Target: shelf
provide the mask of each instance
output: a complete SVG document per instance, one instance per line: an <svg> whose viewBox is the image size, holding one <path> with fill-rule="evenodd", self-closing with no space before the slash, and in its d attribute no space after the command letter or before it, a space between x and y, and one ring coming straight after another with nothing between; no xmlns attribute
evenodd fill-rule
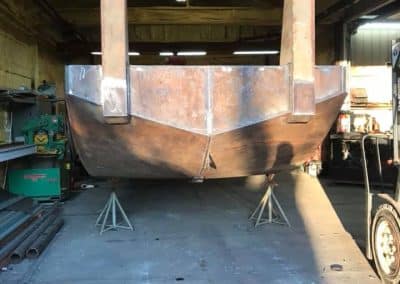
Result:
<svg viewBox="0 0 400 284"><path fill-rule="evenodd" d="M20 145L18 146L12 145L0 148L0 162L2 162L22 157L34 154L36 153L36 145Z"/></svg>

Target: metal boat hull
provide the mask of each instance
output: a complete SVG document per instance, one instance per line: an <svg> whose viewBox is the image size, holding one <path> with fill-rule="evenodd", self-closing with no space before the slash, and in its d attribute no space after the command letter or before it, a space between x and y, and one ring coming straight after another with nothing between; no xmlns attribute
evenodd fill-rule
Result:
<svg viewBox="0 0 400 284"><path fill-rule="evenodd" d="M139 178L189 178L193 177L214 178L237 177L281 170L304 161L312 155L321 143L336 118L345 96L345 88L343 83L344 69L335 66L315 68L316 113L307 123L290 123L291 107L289 73L286 67L267 67L247 66L231 67L131 66L130 114L131 118L127 124L107 124L104 119L102 107L106 102L102 101L100 89L101 68L97 66L67 66L66 71L67 104L70 124L76 149L87 171L93 176Z"/></svg>

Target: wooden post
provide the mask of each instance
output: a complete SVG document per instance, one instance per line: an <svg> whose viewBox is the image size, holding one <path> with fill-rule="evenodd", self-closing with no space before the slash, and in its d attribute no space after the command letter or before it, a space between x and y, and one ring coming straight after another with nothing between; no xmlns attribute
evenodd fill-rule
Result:
<svg viewBox="0 0 400 284"><path fill-rule="evenodd" d="M101 0L101 31L102 53L102 79L101 92L103 107L103 115L107 123L125 123L129 121L129 62L127 12L127 0Z"/></svg>
<svg viewBox="0 0 400 284"><path fill-rule="evenodd" d="M284 0L282 35L280 65L289 65L291 77L291 89L290 102L292 114L290 121L295 122L307 122L315 113L314 66L315 68L315 0Z"/></svg>

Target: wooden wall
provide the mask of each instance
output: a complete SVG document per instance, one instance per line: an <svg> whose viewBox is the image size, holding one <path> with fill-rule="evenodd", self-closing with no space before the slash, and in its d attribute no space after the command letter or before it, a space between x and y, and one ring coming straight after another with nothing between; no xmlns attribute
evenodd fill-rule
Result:
<svg viewBox="0 0 400 284"><path fill-rule="evenodd" d="M56 83L56 93L57 97L64 97L64 63L54 51L52 51L48 48L39 46L38 51L39 56L38 69L39 69L38 73L38 77L40 81L46 80L50 83Z"/></svg>
<svg viewBox="0 0 400 284"><path fill-rule="evenodd" d="M0 88L37 88L41 81L45 80L56 85L58 96L63 96L64 90L64 66L62 61L56 54L56 49L51 39L44 30L40 29L41 26L33 23L32 11L18 5L21 1L12 0L7 2L10 5L4 8L0 2L0 84ZM16 20L11 20L13 16Z"/></svg>
<svg viewBox="0 0 400 284"><path fill-rule="evenodd" d="M37 42L23 41L15 37L15 34L9 33L0 27L0 87L11 88L37 88L40 83L44 80L56 84L57 92L57 96L63 96L64 84L64 65L60 58L58 58L55 52L51 52L51 48L45 46L41 46Z"/></svg>
<svg viewBox="0 0 400 284"><path fill-rule="evenodd" d="M13 88L17 88L23 86L29 88L31 87L35 77L36 49L36 47L30 43L21 41L16 38L11 34L6 32L0 28L0 87Z"/></svg>

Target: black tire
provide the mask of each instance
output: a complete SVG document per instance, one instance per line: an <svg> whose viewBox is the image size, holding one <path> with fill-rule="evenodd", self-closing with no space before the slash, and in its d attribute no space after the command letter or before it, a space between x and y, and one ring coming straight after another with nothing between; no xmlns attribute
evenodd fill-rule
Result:
<svg viewBox="0 0 400 284"><path fill-rule="evenodd" d="M383 204L379 206L374 217L371 233L371 243L374 260L377 270L381 279L383 283L396 283L396 284L400 282L400 221L399 214L393 206L389 204ZM376 234L382 233L382 228L389 228L390 233L393 238L391 242L390 248L395 247L395 252L392 251L395 260L389 265L384 263L380 263L380 259L385 258L388 254L383 253L382 244L379 248L376 241L379 236ZM387 234L384 235L387 237Z"/></svg>

